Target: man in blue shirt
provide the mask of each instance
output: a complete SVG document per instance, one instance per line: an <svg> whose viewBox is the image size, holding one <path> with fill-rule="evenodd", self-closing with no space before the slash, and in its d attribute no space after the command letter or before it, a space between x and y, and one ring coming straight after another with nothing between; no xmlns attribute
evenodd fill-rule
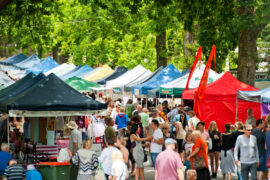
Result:
<svg viewBox="0 0 270 180"><path fill-rule="evenodd" d="M1 177L4 173L5 169L8 165L8 163L12 157L13 156L9 153L9 149L7 144L3 143L2 143L1 147L0 156L0 175Z"/></svg>

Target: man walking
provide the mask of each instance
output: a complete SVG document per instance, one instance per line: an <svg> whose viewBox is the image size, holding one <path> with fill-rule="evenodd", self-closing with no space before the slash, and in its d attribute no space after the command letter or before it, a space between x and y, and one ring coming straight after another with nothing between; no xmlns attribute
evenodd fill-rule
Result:
<svg viewBox="0 0 270 180"><path fill-rule="evenodd" d="M245 123L247 126L247 124L252 125L253 129L255 127L256 121L256 120L253 115L253 110L252 109L248 109L247 112L248 117Z"/></svg>
<svg viewBox="0 0 270 180"><path fill-rule="evenodd" d="M253 129L252 134L253 135L256 137L257 143L259 154L259 166L257 170L257 176L258 180L262 180L263 178L263 174L266 170L266 157L265 140L265 133L263 132L265 125L264 120L262 119L258 119L256 122L256 127L258 128Z"/></svg>
<svg viewBox="0 0 270 180"><path fill-rule="evenodd" d="M70 121L67 125L67 126L71 131L71 132L69 140L69 148L73 156L74 156L79 149L82 149L82 133L77 129L78 127L76 123L74 122L76 121Z"/></svg>
<svg viewBox="0 0 270 180"><path fill-rule="evenodd" d="M165 142L166 150L160 153L158 156L156 160L156 164L155 179L158 180L162 180L166 179L171 180L184 180L184 176L182 171L181 169L183 166L182 161L178 153L176 152L175 151L175 146L177 143L176 141L170 138L169 138L165 140Z"/></svg>
<svg viewBox="0 0 270 180"><path fill-rule="evenodd" d="M3 177L3 175L5 171L5 167L6 168L8 163L12 157L12 156L9 151L8 145L4 143L1 144L0 159L0 180L2 175Z"/></svg>
<svg viewBox="0 0 270 180"><path fill-rule="evenodd" d="M155 163L156 159L160 152L161 154L162 150L162 146L164 141L163 138L163 134L159 127L159 122L157 120L153 119L151 125L152 128L154 132L153 135L153 140L152 140L150 149L151 151L151 159L153 163L154 169L155 167Z"/></svg>
<svg viewBox="0 0 270 180"><path fill-rule="evenodd" d="M251 135L252 130L252 126L248 124L246 125L245 126L245 134L238 136L236 143L234 152L235 164L239 166L239 163L238 154L240 150L241 173L243 180L248 180L249 178L249 171L251 174L251 178L252 180L256 180L257 178L257 167L259 167L259 155L256 138L255 136Z"/></svg>

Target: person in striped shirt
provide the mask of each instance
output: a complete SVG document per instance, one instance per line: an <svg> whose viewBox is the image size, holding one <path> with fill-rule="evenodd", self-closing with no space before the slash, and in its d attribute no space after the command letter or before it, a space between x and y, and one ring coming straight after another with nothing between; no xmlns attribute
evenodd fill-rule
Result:
<svg viewBox="0 0 270 180"><path fill-rule="evenodd" d="M12 158L9 162L9 166L7 166L4 173L3 180L21 180L25 179L25 170L21 165L17 164L17 161L13 159Z"/></svg>

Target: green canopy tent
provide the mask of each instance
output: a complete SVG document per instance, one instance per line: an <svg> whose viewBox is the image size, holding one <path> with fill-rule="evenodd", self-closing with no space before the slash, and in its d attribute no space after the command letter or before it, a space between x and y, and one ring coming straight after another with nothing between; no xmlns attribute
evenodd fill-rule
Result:
<svg viewBox="0 0 270 180"><path fill-rule="evenodd" d="M100 85L96 83L85 80L78 77L72 77L64 81L68 84L68 85L72 87L78 91L82 91L80 92L86 91L90 91L91 89L91 87L100 87Z"/></svg>

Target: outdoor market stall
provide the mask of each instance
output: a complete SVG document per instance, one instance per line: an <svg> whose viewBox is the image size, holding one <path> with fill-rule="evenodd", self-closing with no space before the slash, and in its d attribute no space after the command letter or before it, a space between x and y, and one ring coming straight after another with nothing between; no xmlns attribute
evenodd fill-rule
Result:
<svg viewBox="0 0 270 180"><path fill-rule="evenodd" d="M85 73L85 72L89 72L93 70L93 68L87 65L84 65L72 72L70 72L60 77L61 79L65 80L73 77L78 76Z"/></svg>
<svg viewBox="0 0 270 180"><path fill-rule="evenodd" d="M155 71L153 73L149 74L146 76L141 77L132 82L129 83L124 86L124 90L125 92L129 92L132 91L132 86L135 86L143 83L147 81L152 78L161 71L162 71L164 67L162 66L160 67Z"/></svg>
<svg viewBox="0 0 270 180"><path fill-rule="evenodd" d="M253 91L258 89L254 87L248 85L237 80L230 72L226 72L224 75L214 82L206 85L205 93L203 98L200 102L198 108L201 114L200 120L205 121L206 125L206 129L211 121L217 121L218 129L222 132L224 131L224 127L226 123L234 124L237 116L237 121L245 122L247 118L247 111L249 108L253 109L255 119L260 118L260 104L251 102L239 101L238 106L238 110L236 110L236 105L237 91L240 90ZM183 91L183 95L184 103L186 99L187 100L194 100L195 95L198 89L191 89Z"/></svg>
<svg viewBox="0 0 270 180"><path fill-rule="evenodd" d="M106 87L111 88L118 87L122 87L127 84L134 81L135 80L141 76L148 71L141 65L139 65L134 68L128 71L121 76L120 76L117 78L106 82Z"/></svg>
<svg viewBox="0 0 270 180"><path fill-rule="evenodd" d="M53 69L52 69L49 71L44 73L45 75L49 75L49 74L53 73L58 76L64 75L66 73L71 71L77 67L75 65L71 63L71 64L64 63L58 66Z"/></svg>
<svg viewBox="0 0 270 180"><path fill-rule="evenodd" d="M48 142L50 139L54 139L54 134L47 132L46 128L51 119L50 117L75 116L81 116L90 115L94 112L97 112L103 109L106 109L106 105L99 102L93 100L89 97L85 96L69 86L55 75L51 74L46 77L44 76L38 81L22 91L13 96L9 100L0 101L1 105L1 110L8 113L10 117L30 117L32 125L32 130L39 133L33 133L32 137L42 142ZM22 80L26 83L33 80L38 77L41 77L41 75L35 77L31 79L31 73L24 78ZM10 93L14 93L13 89L21 87L18 85L8 89ZM43 143L42 148L38 145L35 147L43 149L46 144L47 143ZM55 148L53 143L46 148ZM36 120L36 117L39 117L39 120ZM28 81L24 80L28 77ZM23 84L19 80L18 83ZM7 92L4 94L8 94Z"/></svg>
<svg viewBox="0 0 270 180"><path fill-rule="evenodd" d="M181 73L171 64L168 65L168 66L158 73L153 77L147 81L139 85L133 86L132 89L132 94L138 95L142 95L142 94L146 95L148 90L151 90L160 86L161 85L174 80L175 79L181 76Z"/></svg>
<svg viewBox="0 0 270 180"><path fill-rule="evenodd" d="M88 81L85 80L78 77L72 77L66 80L64 81L73 88L77 90L78 91L82 92L86 92L92 90L92 87L100 87L100 85L96 83Z"/></svg>
<svg viewBox="0 0 270 180"><path fill-rule="evenodd" d="M30 73L31 72L37 75L40 73L43 73L51 70L52 69L57 67L58 65L59 67L59 64L53 60L49 55L47 58L43 60L38 64L26 70L26 74Z"/></svg>
<svg viewBox="0 0 270 180"><path fill-rule="evenodd" d="M165 95L182 96L182 94L185 89L189 75L189 72L184 75L166 84L160 86L159 91L159 92L161 95ZM199 86L201 80L205 67L204 63L195 69L191 78L189 82L189 89L196 88ZM219 74L214 71L210 69L208 81L207 82L208 84L213 82L220 78L222 75L223 74Z"/></svg>
<svg viewBox="0 0 270 180"><path fill-rule="evenodd" d="M122 75L129 70L125 67L123 66L121 66L117 68L115 72L108 76L104 78L97 81L96 81L98 84L105 85L107 81L109 81L117 78Z"/></svg>
<svg viewBox="0 0 270 180"><path fill-rule="evenodd" d="M33 55L22 61L18 63L14 64L14 67L19 69L21 70L25 70L34 66L40 63L42 61L36 56L38 55L34 54Z"/></svg>
<svg viewBox="0 0 270 180"><path fill-rule="evenodd" d="M250 102L254 102L261 103L261 110L262 116L267 116L270 112L270 87L267 88L255 91L237 91L237 101L240 100L242 100Z"/></svg>
<svg viewBox="0 0 270 180"><path fill-rule="evenodd" d="M107 64L103 65L102 67L92 74L83 78L84 79L88 81L96 81L101 79L110 75L114 72Z"/></svg>

